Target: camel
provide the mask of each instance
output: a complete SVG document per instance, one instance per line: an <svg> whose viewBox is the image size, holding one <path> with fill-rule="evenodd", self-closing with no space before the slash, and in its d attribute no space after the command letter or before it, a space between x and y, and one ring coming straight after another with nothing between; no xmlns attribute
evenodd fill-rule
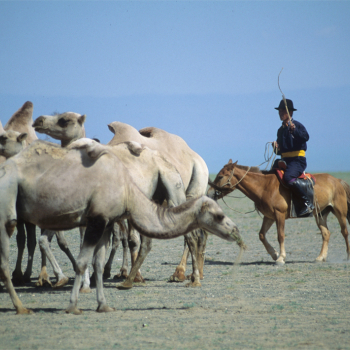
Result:
<svg viewBox="0 0 350 350"><path fill-rule="evenodd" d="M25 147L38 139L32 126L33 102L27 101L14 113L2 129L1 132L0 150L1 154L0 163L20 152ZM34 255L36 244L36 238L35 227L28 223L19 222L17 226L17 242L18 252L16 266L12 275L13 281L15 285L23 285L30 280ZM25 247L26 235L27 230L27 240L28 258L27 267L25 272L23 275L21 268L22 261Z"/></svg>
<svg viewBox="0 0 350 350"><path fill-rule="evenodd" d="M72 112L66 112L62 113L57 113L52 116L50 115L42 115L35 119L34 123L32 125L36 132L46 134L55 139L61 141L61 147L66 147L75 141L86 136L85 132L84 123L86 119L86 115L82 115ZM36 286L40 287L47 284L57 289L62 287L68 283L68 277L64 275L50 248L50 243L54 235L56 236L59 247L69 258L75 271L75 260L69 249L68 245L63 232L46 230L43 230L39 239L39 244L42 254L42 266ZM46 267L46 258L47 256L53 268L54 273L57 279L56 283L52 286ZM90 292L90 280L88 270L86 270L86 274L81 291L86 293ZM81 238L81 244L84 232L84 228L80 228Z"/></svg>
<svg viewBox="0 0 350 350"><path fill-rule="evenodd" d="M159 239L168 239L177 237L200 227L226 240L235 241L242 247L244 246L237 227L223 212L216 202L205 196L193 199L173 208L162 208L148 199L132 180L126 167L107 147L93 141L76 149L66 149L48 142L38 140L13 157L0 165L0 275L9 293L17 313L22 314L31 313L22 304L12 284L9 271L9 242L18 221L22 220L48 230L66 230L82 226L87 226L82 247L76 262L76 274L67 313L81 314L77 304L81 281L88 263L92 257L97 283L97 312L114 311L107 304L103 291L102 274L106 247L108 243L111 228L116 220L129 219L137 230L144 236Z"/></svg>
<svg viewBox="0 0 350 350"><path fill-rule="evenodd" d="M138 131L130 125L120 122L115 121L107 126L114 135L108 145L113 145L127 141L135 141L145 145L151 149L157 150L160 154L176 167L182 178L186 192L186 199L188 200L205 194L209 175L208 169L203 159L189 147L185 141L180 137L157 128L151 127L142 129ZM177 267L175 273L171 276L170 281L182 281L186 280L185 273L188 255L190 249L192 256L192 264L193 270L189 286L201 286L200 279L203 279L204 256L207 237L207 233L200 229L185 235L185 249L180 263ZM151 245L147 236L143 241L139 252L140 258L143 261L150 250ZM133 267L128 278L121 287L128 288L132 287L133 277L136 273ZM135 268L142 265L140 261Z"/></svg>

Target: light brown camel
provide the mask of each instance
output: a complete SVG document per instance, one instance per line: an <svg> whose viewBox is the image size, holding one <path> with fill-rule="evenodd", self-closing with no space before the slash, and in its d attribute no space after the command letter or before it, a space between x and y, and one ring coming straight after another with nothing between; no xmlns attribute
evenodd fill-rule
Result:
<svg viewBox="0 0 350 350"><path fill-rule="evenodd" d="M114 310L107 305L104 295L102 275L106 248L108 243L110 230L116 220L128 218L140 233L151 238L164 239L175 238L199 227L230 241L234 241L243 246L237 227L224 213L214 201L204 196L194 199L174 208L163 208L151 202L133 182L126 168L120 160L104 146L96 142L81 150L74 149L68 150L47 142L38 140L17 155L0 164L0 276L9 292L18 314L31 312L23 306L12 285L9 270L9 241L19 220L27 221L44 229L57 230L66 230L81 226L87 227L82 248L77 259L76 275L67 312L78 314L82 312L77 307L80 284L88 263L92 258L97 281L97 312L106 312Z"/></svg>
<svg viewBox="0 0 350 350"><path fill-rule="evenodd" d="M27 101L13 114L4 127L1 140L2 146L2 155L0 162L4 161L8 158L16 154L29 144L38 139L32 126L33 121L32 117L33 111L33 102ZM12 275L14 285L23 285L30 280L36 243L36 236L35 227L29 223L19 222L17 226L17 242L18 252L16 266ZM23 275L21 267L25 246L26 238L26 230L27 232L27 239L28 259L26 271Z"/></svg>
<svg viewBox="0 0 350 350"><path fill-rule="evenodd" d="M114 136L108 145L112 145L127 141L135 141L145 145L151 149L156 150L171 163L176 167L182 178L186 192L186 196L187 200L203 195L206 191L209 172L204 160L188 146L186 142L180 137L157 128L151 127L138 131L130 125L120 122L114 122L108 125L109 129L114 133ZM170 280L173 281L181 281L185 280L185 273L189 246L192 256L192 268L193 268L190 285L193 286L200 286L200 280L203 276L204 258L207 235L207 233L200 229L185 235L185 249L180 263ZM141 244L140 257L144 260L150 249L150 240L146 237ZM132 288L132 278L135 274L134 267L128 278L122 285L126 288Z"/></svg>

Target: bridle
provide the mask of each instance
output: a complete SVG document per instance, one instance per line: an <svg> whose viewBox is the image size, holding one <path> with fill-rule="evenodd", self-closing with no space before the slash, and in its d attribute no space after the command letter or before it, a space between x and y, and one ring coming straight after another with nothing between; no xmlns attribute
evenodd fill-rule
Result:
<svg viewBox="0 0 350 350"><path fill-rule="evenodd" d="M231 181L233 177L234 173L235 167L233 167L231 172L227 180L223 185L219 186L208 180L208 184L213 188L215 189L215 193L214 198L218 198L221 193L223 198L226 194L227 194L233 191L233 188L237 186L244 178L252 167L249 166L246 172L236 184L232 185ZM223 188L228 185L230 186L227 188ZM224 195L224 192L228 192L226 193Z"/></svg>

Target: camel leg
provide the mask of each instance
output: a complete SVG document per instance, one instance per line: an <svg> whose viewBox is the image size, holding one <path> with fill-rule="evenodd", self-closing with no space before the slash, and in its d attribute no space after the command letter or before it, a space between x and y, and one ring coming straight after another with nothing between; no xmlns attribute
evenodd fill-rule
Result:
<svg viewBox="0 0 350 350"><path fill-rule="evenodd" d="M136 281L137 277L137 274L139 274L139 270L149 252L151 251L152 245L152 239L144 236L141 236L141 245L139 253L135 262L133 265L129 275L125 281L117 288L122 289L128 289L132 288L133 282L138 282L140 281ZM139 282L145 282L141 275L140 275L142 279L143 280Z"/></svg>
<svg viewBox="0 0 350 350"><path fill-rule="evenodd" d="M28 314L33 312L30 310L25 308L19 298L14 288L10 277L9 264L9 259L10 245L9 241L12 234L16 225L16 221L14 220L9 222L6 226L1 224L0 229L0 277L8 291L14 306L17 314Z"/></svg>
<svg viewBox="0 0 350 350"><path fill-rule="evenodd" d="M274 260L276 261L278 257L278 253L275 250L269 243L266 238L266 234L274 222L274 220L264 216L263 221L259 234L259 238L266 250L271 256L273 259Z"/></svg>
<svg viewBox="0 0 350 350"><path fill-rule="evenodd" d="M57 240L57 242L60 248L67 256L71 262L73 266L73 270L75 270L76 266L76 262L75 259L69 249L68 244L65 238L63 231L56 231L55 233Z"/></svg>
<svg viewBox="0 0 350 350"><path fill-rule="evenodd" d="M24 286L25 282L23 277L22 268L21 268L23 257L25 246L26 236L23 222L19 222L17 225L17 233L16 237L18 253L17 254L17 260L15 269L12 274L12 282L14 286Z"/></svg>
<svg viewBox="0 0 350 350"><path fill-rule="evenodd" d="M138 256L139 249L141 244L140 240L140 236L138 232L134 229L133 229L131 224L129 222L128 246L130 251L132 268L134 266ZM139 269L134 277L134 282L142 282L143 278Z"/></svg>
<svg viewBox="0 0 350 350"><path fill-rule="evenodd" d="M49 276L47 272L46 263L46 255L45 251L40 244L40 237L39 239L39 246L41 254L41 271L39 275L38 281L34 284L38 287L41 287L47 285L52 286ZM46 230L46 235L49 243L51 243L51 241L55 232ZM43 234L45 230L41 230L41 234Z"/></svg>
<svg viewBox="0 0 350 350"><path fill-rule="evenodd" d="M200 287L201 285L200 280L198 263L197 259L198 253L198 235L200 235L200 230L195 230L185 235L186 240L191 254L193 271L191 277L191 281L185 286L192 287Z"/></svg>
<svg viewBox="0 0 350 350"><path fill-rule="evenodd" d="M205 256L205 251L208 234L203 230L201 230L201 233L198 239L198 247L197 258L199 270L199 274L201 281L204 277L204 271L203 273L204 268Z"/></svg>
<svg viewBox="0 0 350 350"><path fill-rule="evenodd" d="M285 214L276 211L275 215L276 219L276 222L278 239L280 247L280 253L278 259L276 260L276 264L279 265L284 265L286 256L284 241L285 241L285 232L284 234L285 228Z"/></svg>
<svg viewBox="0 0 350 350"><path fill-rule="evenodd" d="M108 279L111 275L111 270L113 261L121 239L121 236L120 231L118 226L117 228L117 224L115 224L113 229L112 236L112 245L110 255L108 260L104 268L103 277L103 279Z"/></svg>
<svg viewBox="0 0 350 350"><path fill-rule="evenodd" d="M32 272L33 262L34 258L34 254L36 246L36 226L30 223L25 223L25 225L27 233L27 239L28 259L27 266L26 270L24 274L24 280L27 284L31 281L30 279Z"/></svg>
<svg viewBox="0 0 350 350"><path fill-rule="evenodd" d="M183 282L186 278L185 273L187 264L187 260L190 252L188 246L186 242L186 238L184 238L184 249L183 254L181 260L174 273L172 276L170 276L169 282Z"/></svg>
<svg viewBox="0 0 350 350"><path fill-rule="evenodd" d="M39 244L40 246L44 251L52 266L55 275L57 279L57 283L52 287L55 288L60 288L67 284L68 282L68 277L66 277L63 273L56 260L50 248L48 240L48 236L50 231L46 230L45 229L39 239Z"/></svg>
<svg viewBox="0 0 350 350"><path fill-rule="evenodd" d="M70 298L70 303L67 309L66 308L66 313L80 314L83 312L77 308L78 297L82 279L88 264L88 263L95 254L93 253L96 252L95 248L103 234L105 226L105 221L102 217L90 218L87 226L83 240L83 243L79 255L76 261L76 274ZM98 253L100 254L95 263L96 264L97 285L99 298L102 298L103 294L103 287L102 276L103 262L100 261L102 252ZM101 271L99 265L102 266ZM99 245L98 248L102 248Z"/></svg>
<svg viewBox="0 0 350 350"><path fill-rule="evenodd" d="M112 278L117 279L121 278L126 279L128 275L128 252L129 248L128 235L128 230L125 225L125 221L123 221L117 224L119 224L119 230L120 238L122 242L123 250L123 259L122 266L119 273L114 276L115 277ZM136 236L131 239L136 239L136 243L139 239L139 235Z"/></svg>

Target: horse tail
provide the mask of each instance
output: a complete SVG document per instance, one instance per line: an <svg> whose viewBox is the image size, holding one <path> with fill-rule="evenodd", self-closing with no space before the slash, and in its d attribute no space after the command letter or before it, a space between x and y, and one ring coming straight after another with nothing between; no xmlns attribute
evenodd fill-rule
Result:
<svg viewBox="0 0 350 350"><path fill-rule="evenodd" d="M345 182L346 181L340 179L340 182L344 189L346 193L347 199L347 203L348 207L347 212L347 218L350 225L350 188L349 184Z"/></svg>

